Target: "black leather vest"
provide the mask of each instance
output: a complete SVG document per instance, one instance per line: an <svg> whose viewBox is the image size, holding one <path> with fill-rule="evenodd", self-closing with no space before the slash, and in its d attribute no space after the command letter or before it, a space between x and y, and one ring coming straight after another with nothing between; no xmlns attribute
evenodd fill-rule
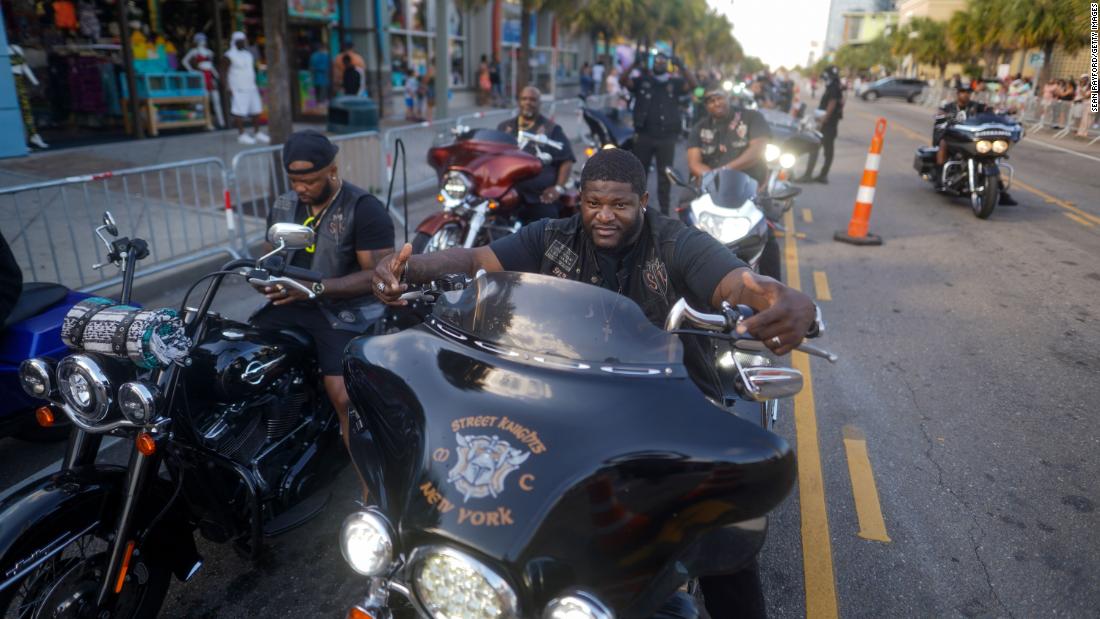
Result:
<svg viewBox="0 0 1100 619"><path fill-rule="evenodd" d="M645 228L638 242L643 244L628 276L625 294L641 306L647 318L655 325L662 328L671 308L680 297L687 297L692 301L688 291L679 287L670 279L668 265L674 260L677 237L686 227L678 220L662 215L653 208L645 211ZM603 276L596 258L595 249L577 214L569 218L548 221L543 240L544 251L539 272L543 274L603 286ZM696 384L709 396L720 397L719 379L715 367L715 353L713 345L705 338L688 335L681 338L685 346L684 363ZM698 307L700 299L692 304Z"/></svg>
<svg viewBox="0 0 1100 619"><path fill-rule="evenodd" d="M328 208L316 229L316 244L312 259L311 269L320 273L326 278L338 278L360 270L355 248L355 207L359 200L367 195L367 191L344 181L339 194ZM375 321L382 316L384 308L371 293L363 296L346 299L318 299L318 305L329 324L335 329L362 333L372 326ZM273 204L270 223L302 223L307 216L305 206L300 204L297 193L290 191L279 196ZM288 252L287 261L292 262L299 249Z"/></svg>
<svg viewBox="0 0 1100 619"><path fill-rule="evenodd" d="M635 127L639 134L661 137L677 135L681 129L681 113L678 99L683 78L671 77L665 81L660 81L649 75L637 78L636 96L633 113Z"/></svg>

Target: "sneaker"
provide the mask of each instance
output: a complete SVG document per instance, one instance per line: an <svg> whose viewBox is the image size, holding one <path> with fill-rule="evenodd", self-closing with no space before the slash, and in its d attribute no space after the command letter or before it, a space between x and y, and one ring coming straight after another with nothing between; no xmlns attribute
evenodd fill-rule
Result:
<svg viewBox="0 0 1100 619"><path fill-rule="evenodd" d="M238 135L238 143L248 145L255 145L257 142L256 138L246 133L243 133Z"/></svg>
<svg viewBox="0 0 1100 619"><path fill-rule="evenodd" d="M261 143L268 144L271 142L270 136L265 132L256 132L254 136L257 141Z"/></svg>
<svg viewBox="0 0 1100 619"><path fill-rule="evenodd" d="M826 176L823 176L819 175L819 176L813 178L812 180L817 183L825 184L829 184Z"/></svg>
<svg viewBox="0 0 1100 619"><path fill-rule="evenodd" d="M49 147L48 145L39 134L35 133L29 138L28 142L33 146L41 149L45 149Z"/></svg>

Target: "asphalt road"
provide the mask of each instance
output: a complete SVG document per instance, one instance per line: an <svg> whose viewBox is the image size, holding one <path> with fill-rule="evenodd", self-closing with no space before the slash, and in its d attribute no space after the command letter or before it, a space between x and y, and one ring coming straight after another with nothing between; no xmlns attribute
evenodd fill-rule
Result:
<svg viewBox="0 0 1100 619"><path fill-rule="evenodd" d="M965 201L938 195L912 171L913 150L929 138L932 111L903 103L851 101L842 124L830 185L807 185L790 220L803 238L787 236L787 281L796 272L804 291L821 298L827 280L830 300L819 300L830 328L821 344L842 356L837 364L811 360L812 382L796 402L783 404L778 431L800 447L800 484L774 516L761 567L770 614L775 617L823 616L866 617L931 616L1095 616L1100 607L1098 517L1097 403L1100 392L1100 162L1024 140L1011 153L1019 182L1012 191L1020 206L999 208L988 221L976 220ZM346 567L335 544L339 523L352 508L357 489L352 473L344 471L324 516L275 541L263 562L249 563L226 547L200 542L207 564L189 585L173 584L162 614L167 617L339 617L364 591L364 582ZM876 115L889 120L871 228L887 240L883 247L854 247L832 241L833 232L847 226ZM30 472L45 463L23 464L46 450L5 440L4 458ZM242 317L254 299L243 286L227 293L228 313ZM410 221L417 221L436 204L428 199L412 205ZM19 476L6 464L0 486ZM181 291L164 290L163 299L177 298Z"/></svg>

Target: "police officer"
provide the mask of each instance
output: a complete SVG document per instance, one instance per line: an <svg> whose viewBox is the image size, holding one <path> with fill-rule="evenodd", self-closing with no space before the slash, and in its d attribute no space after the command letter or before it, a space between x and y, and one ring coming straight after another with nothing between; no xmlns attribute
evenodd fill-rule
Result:
<svg viewBox="0 0 1100 619"><path fill-rule="evenodd" d="M820 173L811 179L812 168L808 168L806 174L799 180L806 181L812 180L821 183L828 183L827 178L834 156L834 144L838 131L839 122L843 115L843 94L838 71L835 66L830 66L822 73L822 78L826 83L825 90L819 104L818 110L824 110L824 116L821 120L822 146L824 154L824 162Z"/></svg>
<svg viewBox="0 0 1100 619"><path fill-rule="evenodd" d="M678 98L688 94L696 84L690 72L685 71L679 57L672 60L684 77L668 73L668 56L661 52L654 57L652 72L645 72L637 78L631 77L634 70L641 67L645 55L638 54L633 66L623 74L620 80L623 87L630 90L635 100L634 111L635 142L633 151L648 172L649 164L655 157L658 171L657 178L658 200L662 213L668 214L670 201L670 182L662 170L674 163L675 144L682 127L682 112Z"/></svg>
<svg viewBox="0 0 1100 619"><path fill-rule="evenodd" d="M938 189L942 188L942 175L939 171L947 161L948 152L944 135L946 128L952 123L962 122L977 115L993 111L985 104L972 100L972 88L969 82L957 81L956 86L956 100L945 104L939 109L934 122L933 137L933 145L939 147L936 156L937 169L936 180L936 185ZM1002 180L999 204L1013 207L1017 202L1004 189Z"/></svg>
<svg viewBox="0 0 1100 619"><path fill-rule="evenodd" d="M765 159L765 149L771 133L765 118L757 111L743 108L739 103L731 104L727 95L718 84L709 84L706 89L704 100L706 115L692 130L687 143L687 158L689 170L694 177L701 177L712 170L724 167L743 171L762 185L766 182L768 172Z"/></svg>
<svg viewBox="0 0 1100 619"><path fill-rule="evenodd" d="M375 326L385 308L374 299L370 286L373 269L386 256L392 253L395 241L392 221L380 201L364 190L340 179L335 158L338 148L319 132L308 130L293 133L284 145L283 160L291 191L276 198L266 223L295 223L312 227L316 234L315 246L290 252L287 258L291 266L314 270L324 275L321 282L303 284L314 291L317 300L311 300L302 292L286 286L264 287L261 291L271 301L252 318L252 324L268 328L301 327L312 337L326 392L338 414L345 443L348 439L348 417L349 399L343 378L342 355L348 341Z"/></svg>
<svg viewBox="0 0 1100 619"><path fill-rule="evenodd" d="M524 224L542 219L558 217L561 207L560 197L571 182L570 177L575 160L570 141L561 127L540 113L541 91L533 86L527 86L521 92L519 98L519 115L499 124L497 129L518 137L520 131L547 136L551 140L562 143L561 149L528 142L523 149L532 154L542 152L550 155L550 162L544 162L540 175L526 179L516 185L525 205L520 214Z"/></svg>

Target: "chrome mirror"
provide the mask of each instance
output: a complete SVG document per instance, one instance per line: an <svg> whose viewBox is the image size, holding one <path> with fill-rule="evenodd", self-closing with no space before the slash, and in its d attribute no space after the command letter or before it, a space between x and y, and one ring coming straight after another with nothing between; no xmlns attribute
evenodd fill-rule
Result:
<svg viewBox="0 0 1100 619"><path fill-rule="evenodd" d="M798 370L779 367L748 367L741 370L741 377L746 386L743 390L745 395L755 401L761 402L794 396L802 390L803 384L803 376Z"/></svg>
<svg viewBox="0 0 1100 619"><path fill-rule="evenodd" d="M679 186L684 187L689 187L689 184L679 176L678 172L671 166L667 166L665 169L665 173L668 179L673 183Z"/></svg>
<svg viewBox="0 0 1100 619"><path fill-rule="evenodd" d="M303 249L314 244L315 240L315 234L313 229L307 226L288 223L276 223L269 228L267 234L267 241L281 249L289 249L294 250Z"/></svg>
<svg viewBox="0 0 1100 619"><path fill-rule="evenodd" d="M103 217L103 225L107 232L112 236L118 236L119 232L118 231L117 224L111 213L109 211L105 211Z"/></svg>

